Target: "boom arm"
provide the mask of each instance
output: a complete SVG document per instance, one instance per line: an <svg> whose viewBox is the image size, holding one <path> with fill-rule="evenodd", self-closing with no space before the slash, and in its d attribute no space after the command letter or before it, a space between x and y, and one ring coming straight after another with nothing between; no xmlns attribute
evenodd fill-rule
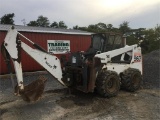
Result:
<svg viewBox="0 0 160 120"><path fill-rule="evenodd" d="M27 38L22 35L19 33L14 29L10 29L8 32L4 41L4 45L6 49L11 57L14 64L14 66L17 78L19 88L22 89L24 89L23 82L22 70L21 59L20 50L21 48L30 56L36 61L43 67L51 74L62 84L64 85L63 81L61 80L62 78L62 72L60 63L59 59L55 56L36 49L34 49L29 46L23 42L18 39L17 35L19 35L23 37L27 40L33 44L35 44Z"/></svg>
<svg viewBox="0 0 160 120"><path fill-rule="evenodd" d="M107 63L111 61L111 57L112 58L116 56L121 54L128 53L128 54L131 53L130 57L131 55L132 57L131 63L134 62L134 55L137 51L137 53L141 53L141 48L139 47L135 44L135 45L130 46L126 46L123 48L117 49L107 52L106 52L99 54L95 55L95 57L101 58L101 62L103 63ZM121 59L123 60L122 57Z"/></svg>

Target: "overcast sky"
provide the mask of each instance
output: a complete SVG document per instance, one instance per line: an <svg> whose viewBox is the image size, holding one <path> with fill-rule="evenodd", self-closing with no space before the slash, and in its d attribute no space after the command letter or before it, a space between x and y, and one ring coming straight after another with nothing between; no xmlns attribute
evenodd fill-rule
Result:
<svg viewBox="0 0 160 120"><path fill-rule="evenodd" d="M15 13L15 18L14 16L15 24L18 25L23 25L22 19L25 19L26 23L30 22L28 21L36 20L40 14L48 18L51 23L54 21L64 21L69 28L71 28L76 25L81 26L87 26L90 24L96 24L100 22L102 22L106 24L113 24L114 27L119 27L119 23L120 24L124 21L128 21L131 28L152 28L156 26L158 24L160 24L160 0L0 0L0 17L1 17L5 14L11 13Z"/></svg>

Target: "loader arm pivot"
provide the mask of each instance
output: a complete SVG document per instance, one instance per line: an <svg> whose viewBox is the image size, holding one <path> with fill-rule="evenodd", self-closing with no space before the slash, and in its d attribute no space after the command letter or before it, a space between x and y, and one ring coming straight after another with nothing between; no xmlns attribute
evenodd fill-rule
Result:
<svg viewBox="0 0 160 120"><path fill-rule="evenodd" d="M25 86L23 84L22 64L21 63L21 48L31 57L44 68L55 78L63 85L65 85L61 79L62 79L62 72L61 68L60 61L56 56L49 54L48 53L38 49L34 49L29 46L20 40L18 36L20 36L24 38L28 41L33 44L33 46L37 45L14 29L10 29L8 32L4 41L4 46L6 50L9 54L13 62L16 75L17 79L17 83L18 91L22 91L19 93L25 93ZM26 96L28 100L28 98L30 97ZM35 85L36 85L35 81L34 84ZM32 87L27 87L30 88Z"/></svg>

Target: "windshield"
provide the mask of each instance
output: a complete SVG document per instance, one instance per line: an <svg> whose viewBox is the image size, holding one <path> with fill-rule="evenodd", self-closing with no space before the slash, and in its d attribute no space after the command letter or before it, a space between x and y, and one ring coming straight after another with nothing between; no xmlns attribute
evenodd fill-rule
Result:
<svg viewBox="0 0 160 120"><path fill-rule="evenodd" d="M102 46L104 41L105 40L101 38L103 37L101 37L97 35L93 37L93 48L100 51L102 50Z"/></svg>

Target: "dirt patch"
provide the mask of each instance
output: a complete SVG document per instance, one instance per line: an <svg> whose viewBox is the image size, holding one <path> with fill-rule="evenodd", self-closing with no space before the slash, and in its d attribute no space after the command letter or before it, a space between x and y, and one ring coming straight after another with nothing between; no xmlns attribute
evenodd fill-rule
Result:
<svg viewBox="0 0 160 120"><path fill-rule="evenodd" d="M60 118L57 119L72 119L70 120L79 119L98 119L109 119L111 118L116 120L123 119L156 119L160 118L159 113L158 115L159 109L159 105L160 95L158 94L155 95L154 93L159 93L160 91L158 90L148 90L144 89L134 93L129 93L125 91L120 91L119 95L116 97L108 99L104 98L102 98L98 95L94 95L94 97L90 96L84 97L83 102L83 104L76 104L80 102L81 103L82 98L78 96L70 97L72 98L61 99L58 103L59 106L66 108L66 104L68 109L68 106L70 110L74 109L74 110L75 111L71 112L65 114ZM82 96L80 95L85 96L84 92L79 95ZM155 104L153 104L151 103L154 102L159 102ZM75 108L77 109L75 110L74 108Z"/></svg>
<svg viewBox="0 0 160 120"><path fill-rule="evenodd" d="M0 109L0 115L2 115L7 112L9 111L6 109Z"/></svg>

